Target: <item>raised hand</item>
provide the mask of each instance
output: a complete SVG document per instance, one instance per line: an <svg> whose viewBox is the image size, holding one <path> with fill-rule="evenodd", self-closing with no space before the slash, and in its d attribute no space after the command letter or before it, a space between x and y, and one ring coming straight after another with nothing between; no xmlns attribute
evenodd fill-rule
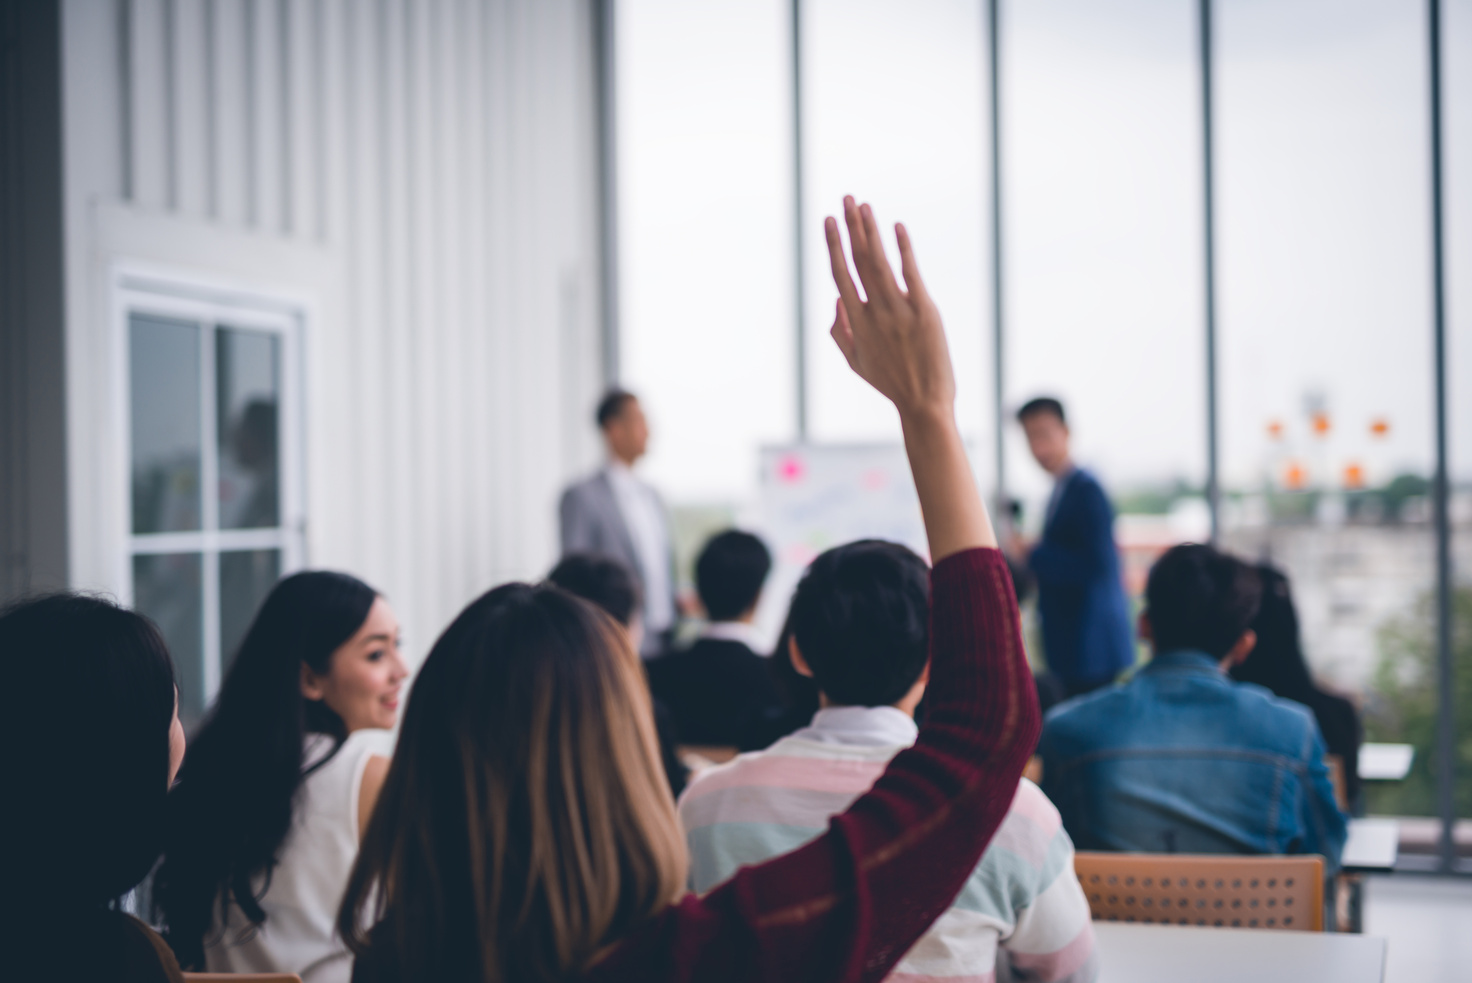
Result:
<svg viewBox="0 0 1472 983"><path fill-rule="evenodd" d="M871 208L846 197L843 201L855 266L867 299L861 299L850 274L836 221L828 217L825 228L834 278L840 293L832 335L854 371L894 403L899 412L908 456L922 510L933 563L965 549L998 545L975 483L954 418L955 381L940 315L921 282L908 234L902 225L895 226L906 290L900 288L886 259Z"/></svg>
<svg viewBox="0 0 1472 983"><path fill-rule="evenodd" d="M852 197L844 197L844 209L855 267L868 300L861 299L851 276L836 221L831 216L824 221L833 274L840 294L831 334L853 370L896 405L902 416L914 413L953 412L955 382L941 318L920 277L908 233L902 224L895 225L906 289L899 288L886 256L870 205L857 206Z"/></svg>

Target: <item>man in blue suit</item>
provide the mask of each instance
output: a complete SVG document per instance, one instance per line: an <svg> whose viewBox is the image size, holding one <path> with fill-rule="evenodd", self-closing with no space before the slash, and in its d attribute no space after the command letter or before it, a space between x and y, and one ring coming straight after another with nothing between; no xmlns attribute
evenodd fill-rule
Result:
<svg viewBox="0 0 1472 983"><path fill-rule="evenodd" d="M1061 402L1042 396L1026 403L1017 413L1035 459L1055 480L1040 541L1032 546L1016 541L1014 551L1027 565L1038 584L1039 611L1046 662L1069 698L1111 683L1119 672L1135 662L1134 638L1113 533L1113 510L1103 489L1093 475L1073 465L1069 450L1069 431Z"/></svg>

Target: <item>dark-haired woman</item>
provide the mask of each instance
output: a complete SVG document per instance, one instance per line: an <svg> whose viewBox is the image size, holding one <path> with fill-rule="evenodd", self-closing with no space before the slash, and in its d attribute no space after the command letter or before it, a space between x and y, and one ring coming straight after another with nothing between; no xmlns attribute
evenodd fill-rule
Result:
<svg viewBox="0 0 1472 983"><path fill-rule="evenodd" d="M118 901L147 875L162 848L167 794L185 752L172 664L161 636L147 619L98 598L61 594L24 602L0 614L0 673L11 696L0 719L0 784L6 799L0 809L0 976L7 980L86 981L109 980L157 983L182 980L174 955L150 928L119 910Z"/></svg>
<svg viewBox="0 0 1472 983"><path fill-rule="evenodd" d="M871 211L845 203L855 262L869 300L859 300L832 219L826 229L842 300L832 334L855 371L896 404L936 566L933 571L931 709L916 745L898 755L872 790L833 820L828 833L796 852L743 871L702 898L686 894L687 849L663 778L639 656L610 617L554 586L507 585L467 607L438 640L418 678L379 809L373 816L339 916L339 928L358 954L353 977L358 982L519 983L581 979L659 981L880 981L955 897L1009 808L1040 726L1008 574L969 468L954 417L955 386L940 317L921 285L904 227L897 228L907 292L899 288L883 254Z"/></svg>
<svg viewBox="0 0 1472 983"><path fill-rule="evenodd" d="M407 673L398 648L399 625L385 600L356 578L335 572L304 572L284 579L272 590L248 630L207 722L192 742L172 805L164 860L153 891L170 942L184 967L219 972L283 972L299 974L306 983L346 983L352 959L334 932L334 919L362 833L388 768L389 730L395 724L400 690Z"/></svg>
<svg viewBox="0 0 1472 983"><path fill-rule="evenodd" d="M1245 660L1230 670L1234 679L1264 686L1279 697L1300 703L1312 711L1323 735L1328 753L1339 756L1343 764L1347 799L1352 806L1358 803L1361 782L1358 773L1358 755L1362 737L1361 723L1358 711L1349 699L1320 688L1313 678L1302 649L1299 622L1287 577L1272 565L1262 564L1257 569L1263 588L1259 613L1252 626L1257 638L1256 644Z"/></svg>

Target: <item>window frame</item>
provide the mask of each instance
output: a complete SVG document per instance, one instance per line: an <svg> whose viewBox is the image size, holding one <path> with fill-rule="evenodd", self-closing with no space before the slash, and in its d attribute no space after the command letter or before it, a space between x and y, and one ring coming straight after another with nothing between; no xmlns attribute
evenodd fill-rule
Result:
<svg viewBox="0 0 1472 983"><path fill-rule="evenodd" d="M122 272L115 278L113 306L115 366L114 441L119 450L113 487L124 511L115 548L115 575L121 602L131 607L135 601L134 558L142 555L195 554L201 557L201 667L204 704L207 708L217 694L222 680L225 655L221 643L220 555L228 552L278 549L281 577L302 568L306 562L303 354L306 326L305 310L299 305L259 291L233 289L186 279ZM199 392L201 404L200 529L139 534L133 530L131 324L134 314L195 322L200 328ZM216 342L219 327L268 332L280 340L280 401L278 409L279 525L250 529L219 529L219 470Z"/></svg>

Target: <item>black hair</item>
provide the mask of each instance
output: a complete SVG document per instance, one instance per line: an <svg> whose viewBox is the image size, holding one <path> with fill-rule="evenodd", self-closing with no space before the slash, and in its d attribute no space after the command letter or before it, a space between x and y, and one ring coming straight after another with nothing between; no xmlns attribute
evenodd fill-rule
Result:
<svg viewBox="0 0 1472 983"><path fill-rule="evenodd" d="M43 907L100 908L114 902L146 877L162 849L169 781L170 737L176 699L174 667L158 629L146 618L101 598L62 592L22 601L0 613L0 670L13 697L0 716L0 745L6 749L0 768L0 786L6 790L6 848L0 852L0 881L9 901Z"/></svg>
<svg viewBox="0 0 1472 983"><path fill-rule="evenodd" d="M547 577L550 582L572 594L596 605L625 627L629 627L641 603L641 593L638 580L625 564L611 557L590 553L573 553L563 558Z"/></svg>
<svg viewBox="0 0 1472 983"><path fill-rule="evenodd" d="M749 533L732 529L717 534L707 541L696 562L695 573L697 592L710 620L727 621L739 617L756 603L772 565L771 553L759 538Z"/></svg>
<svg viewBox="0 0 1472 983"><path fill-rule="evenodd" d="M1249 565L1208 545L1181 544L1165 552L1151 568L1146 585L1146 607L1156 653L1184 649L1198 650L1220 660L1251 626L1259 610L1262 590L1259 576Z"/></svg>
<svg viewBox="0 0 1472 983"><path fill-rule="evenodd" d="M248 629L211 712L189 748L170 810L165 858L154 881L154 901L167 926L167 937L183 967L202 967L204 942L217 906L223 916L232 900L253 924L262 924L266 915L259 904L292 821L294 799L306 775L330 759L347 735L345 722L321 700L310 700L301 693L301 667L305 664L318 674L329 673L332 654L363 627L378 593L361 581L343 573L313 571L294 574L275 584ZM307 764L306 737L313 733L329 735L336 743L328 755ZM258 890L253 880L262 874L267 880Z"/></svg>
<svg viewBox="0 0 1472 983"><path fill-rule="evenodd" d="M929 572L924 560L903 545L877 540L862 540L829 550L813 561L797 586L789 616L794 638L821 691L836 705L889 706L903 697L922 674L928 659Z"/></svg>
<svg viewBox="0 0 1472 983"><path fill-rule="evenodd" d="M1257 637L1256 645L1245 660L1232 668L1231 675L1235 680L1263 685L1278 696L1308 705L1313 703L1317 690L1301 646L1299 624L1288 581L1284 574L1269 564L1262 564L1255 569L1262 587L1260 607L1251 627Z"/></svg>
<svg viewBox="0 0 1472 983"><path fill-rule="evenodd" d="M603 395L598 404L595 415L597 425L600 429L604 429L613 420L621 415L627 403L637 398L633 394L620 388L611 388Z"/></svg>
<svg viewBox="0 0 1472 983"><path fill-rule="evenodd" d="M1043 413L1053 414L1060 422L1067 424L1066 416L1063 405L1058 399L1048 396L1039 396L1028 401L1016 412L1016 419L1021 422L1036 414Z"/></svg>

